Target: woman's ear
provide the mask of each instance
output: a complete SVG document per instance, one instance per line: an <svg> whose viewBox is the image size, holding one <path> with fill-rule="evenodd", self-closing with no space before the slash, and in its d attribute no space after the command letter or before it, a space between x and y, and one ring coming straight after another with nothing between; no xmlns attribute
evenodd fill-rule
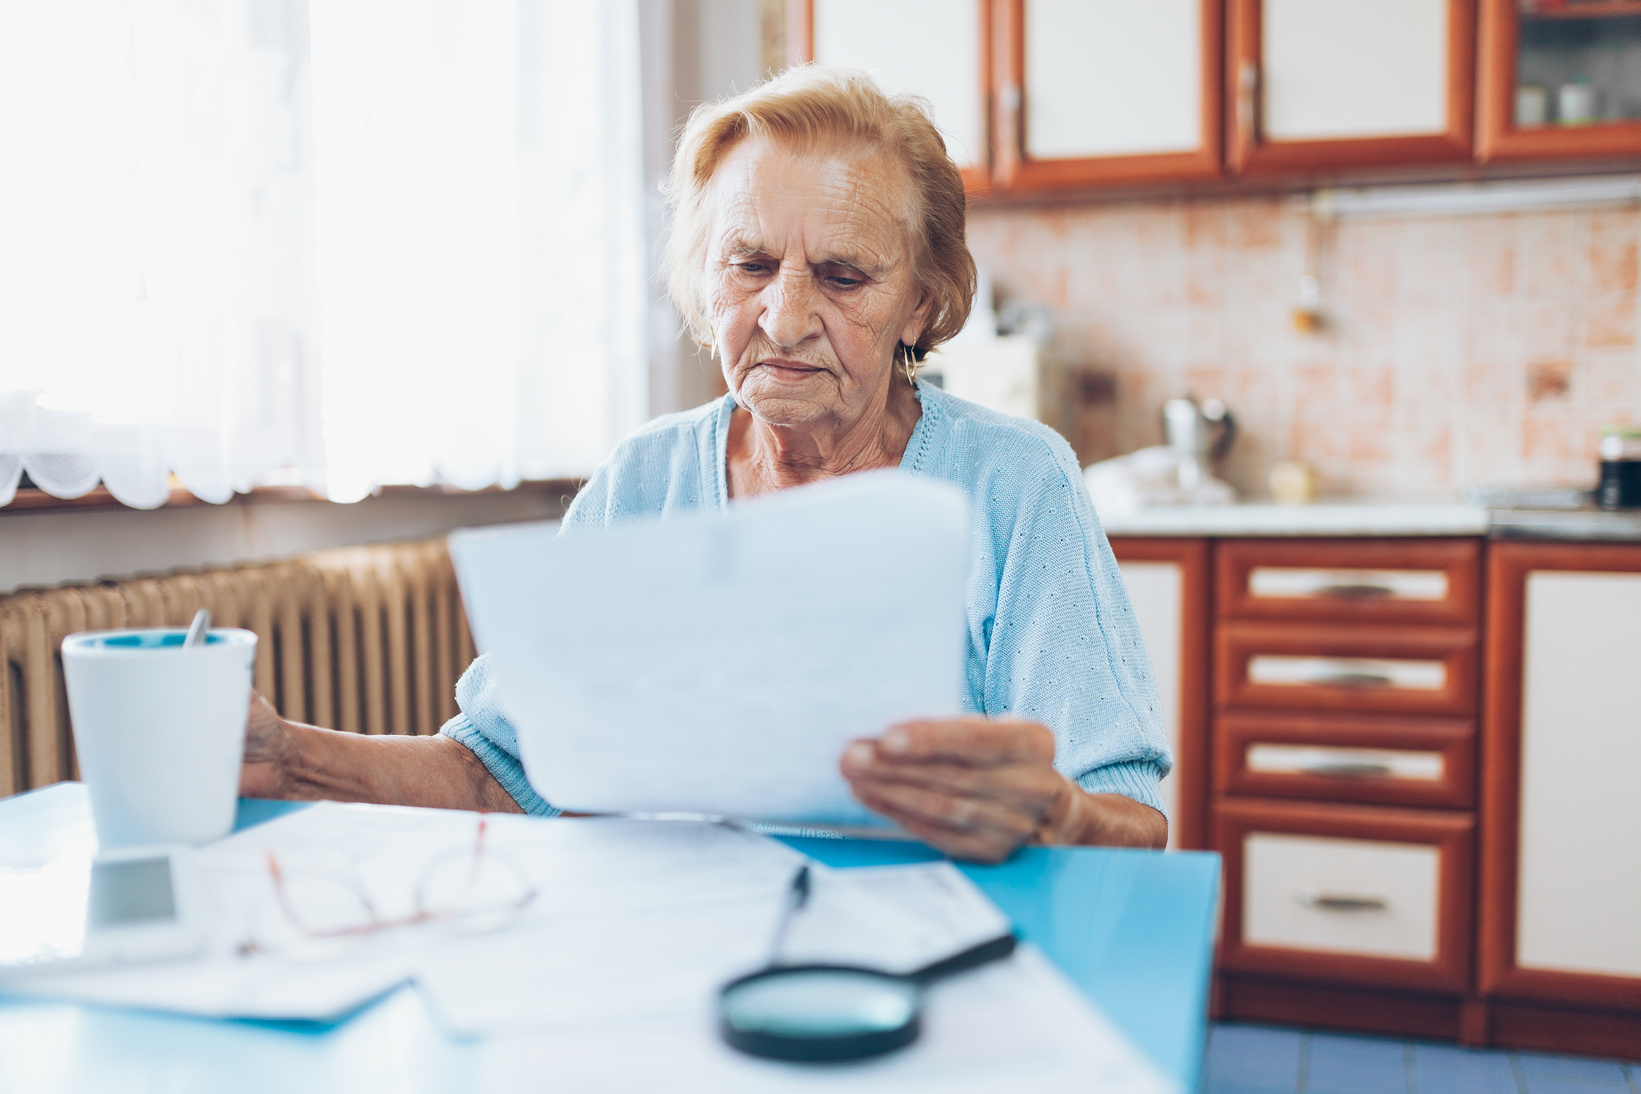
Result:
<svg viewBox="0 0 1641 1094"><path fill-rule="evenodd" d="M900 342L914 346L926 327L935 299L935 293L930 288L922 288L919 301L900 332Z"/></svg>

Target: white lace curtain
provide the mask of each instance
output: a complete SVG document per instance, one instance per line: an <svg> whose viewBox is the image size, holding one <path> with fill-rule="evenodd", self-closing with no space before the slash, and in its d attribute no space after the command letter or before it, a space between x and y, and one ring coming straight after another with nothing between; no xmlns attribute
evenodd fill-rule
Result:
<svg viewBox="0 0 1641 1094"><path fill-rule="evenodd" d="M449 483L466 488L588 472L645 414L645 221L636 0L53 0L0 7L0 506L10 501L21 473L54 495L76 497L102 481L121 502L143 508L164 503L171 474L198 497L217 502L264 482L305 484L337 500L357 500L381 483Z"/></svg>

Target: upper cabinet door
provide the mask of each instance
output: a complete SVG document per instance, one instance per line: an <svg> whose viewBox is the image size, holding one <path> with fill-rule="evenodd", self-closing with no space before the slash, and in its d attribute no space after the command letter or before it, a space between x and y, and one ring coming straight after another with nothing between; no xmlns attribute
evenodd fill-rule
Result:
<svg viewBox="0 0 1641 1094"><path fill-rule="evenodd" d="M1242 175L1469 159L1471 152L1476 0L1231 0L1228 94L1231 98L1229 162Z"/></svg>
<svg viewBox="0 0 1641 1094"><path fill-rule="evenodd" d="M1641 156L1641 2L1628 0L1570 3L1565 0L1482 0L1478 155L1484 162Z"/></svg>
<svg viewBox="0 0 1641 1094"><path fill-rule="evenodd" d="M950 154L962 170L967 188L974 193L988 188L990 181L991 0L796 0L789 22L792 52L799 60L866 70L890 93L913 93L928 99Z"/></svg>
<svg viewBox="0 0 1641 1094"><path fill-rule="evenodd" d="M1214 177L1221 173L1220 100L1223 0L998 0L1000 87L996 142L999 183L1010 190L1061 189L1109 183L1131 183Z"/></svg>

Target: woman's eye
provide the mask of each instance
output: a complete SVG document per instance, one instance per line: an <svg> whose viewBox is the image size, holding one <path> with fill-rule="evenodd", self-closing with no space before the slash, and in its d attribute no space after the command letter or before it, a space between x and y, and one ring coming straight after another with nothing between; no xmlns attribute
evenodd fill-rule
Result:
<svg viewBox="0 0 1641 1094"><path fill-rule="evenodd" d="M743 262L739 263L735 263L733 268L738 272L751 275L759 275L767 272L769 268L768 264L757 262Z"/></svg>
<svg viewBox="0 0 1641 1094"><path fill-rule="evenodd" d="M850 277L841 275L834 275L827 278L830 283L837 287L846 289L855 287L862 283L863 279Z"/></svg>

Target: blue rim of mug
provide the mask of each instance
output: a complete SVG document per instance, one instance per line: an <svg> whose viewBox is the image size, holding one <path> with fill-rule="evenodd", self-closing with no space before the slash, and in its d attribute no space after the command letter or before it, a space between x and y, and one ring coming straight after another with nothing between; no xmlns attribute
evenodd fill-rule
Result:
<svg viewBox="0 0 1641 1094"><path fill-rule="evenodd" d="M64 652L71 650L77 653L101 653L118 654L182 649L188 628L137 628L86 632L68 635L63 640ZM206 633L205 644L207 648L247 644L256 640L253 632L236 628L214 628Z"/></svg>

